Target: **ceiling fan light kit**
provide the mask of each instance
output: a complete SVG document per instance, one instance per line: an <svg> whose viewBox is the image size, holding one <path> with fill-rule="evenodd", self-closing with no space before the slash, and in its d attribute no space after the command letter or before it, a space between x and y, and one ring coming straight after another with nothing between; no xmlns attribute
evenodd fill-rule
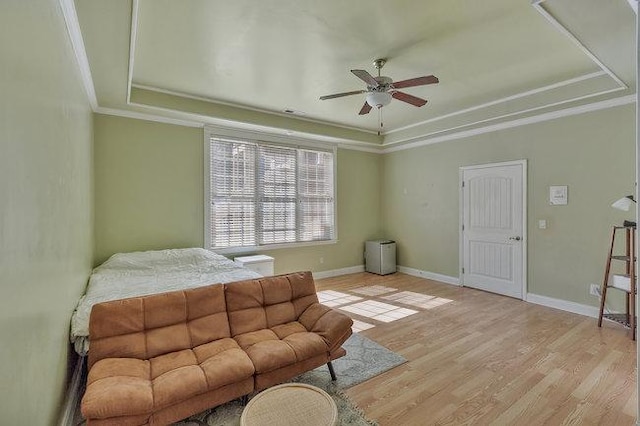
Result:
<svg viewBox="0 0 640 426"><path fill-rule="evenodd" d="M387 105L391 102L392 96L388 92L375 91L367 93L366 98L366 103L373 107L380 108Z"/></svg>

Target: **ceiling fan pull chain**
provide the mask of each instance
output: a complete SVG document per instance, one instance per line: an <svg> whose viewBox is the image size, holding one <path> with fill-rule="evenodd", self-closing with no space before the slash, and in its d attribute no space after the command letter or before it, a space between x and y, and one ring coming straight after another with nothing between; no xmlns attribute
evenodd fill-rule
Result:
<svg viewBox="0 0 640 426"><path fill-rule="evenodd" d="M379 137L383 128L382 113L382 108L380 107L378 107L379 117L380 128L377 133Z"/></svg>

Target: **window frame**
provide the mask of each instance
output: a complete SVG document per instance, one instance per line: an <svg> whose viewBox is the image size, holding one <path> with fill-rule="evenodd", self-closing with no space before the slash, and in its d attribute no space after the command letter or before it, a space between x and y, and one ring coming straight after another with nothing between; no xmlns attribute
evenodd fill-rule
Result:
<svg viewBox="0 0 640 426"><path fill-rule="evenodd" d="M323 144L300 137L268 134L250 131L241 131L234 129L213 128L206 126L204 130L204 174L204 192L203 196L204 206L204 248L222 254L233 254L250 253L270 250L334 244L338 242L338 219L337 212L338 196L337 173L337 146L332 144ZM222 248L215 248L211 246L211 201L210 197L211 183L211 148L210 143L212 138L236 142L244 142L258 145L279 146L290 148L329 152L333 155L333 239L269 244L258 244L251 246L241 246ZM300 221L296 214L296 234L300 229ZM298 179L299 170L296 170L296 182Z"/></svg>

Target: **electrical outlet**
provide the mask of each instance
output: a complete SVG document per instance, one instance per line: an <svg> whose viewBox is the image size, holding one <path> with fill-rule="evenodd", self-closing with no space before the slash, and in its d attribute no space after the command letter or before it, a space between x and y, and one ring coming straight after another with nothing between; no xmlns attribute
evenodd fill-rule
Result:
<svg viewBox="0 0 640 426"><path fill-rule="evenodd" d="M590 284L590 295L594 296L599 297L601 296L601 292L600 287L598 284Z"/></svg>

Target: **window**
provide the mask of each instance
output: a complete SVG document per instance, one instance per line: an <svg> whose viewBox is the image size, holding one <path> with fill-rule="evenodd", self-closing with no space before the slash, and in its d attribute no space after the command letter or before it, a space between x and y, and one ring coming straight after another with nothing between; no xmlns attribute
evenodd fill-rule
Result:
<svg viewBox="0 0 640 426"><path fill-rule="evenodd" d="M258 142L210 137L209 142L209 190L204 204L208 206L207 217L207 248L222 249L335 240L334 161L334 151L292 147Z"/></svg>

